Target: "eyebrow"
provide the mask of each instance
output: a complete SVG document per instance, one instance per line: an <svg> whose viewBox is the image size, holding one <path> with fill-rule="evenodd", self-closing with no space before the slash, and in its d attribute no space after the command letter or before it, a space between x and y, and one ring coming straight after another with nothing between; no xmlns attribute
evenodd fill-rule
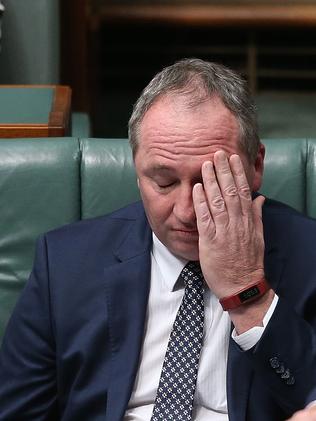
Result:
<svg viewBox="0 0 316 421"><path fill-rule="evenodd" d="M174 172L174 169L168 166L161 164L157 164L155 165L150 167L145 171L148 173L154 173L152 174L163 171L166 172Z"/></svg>

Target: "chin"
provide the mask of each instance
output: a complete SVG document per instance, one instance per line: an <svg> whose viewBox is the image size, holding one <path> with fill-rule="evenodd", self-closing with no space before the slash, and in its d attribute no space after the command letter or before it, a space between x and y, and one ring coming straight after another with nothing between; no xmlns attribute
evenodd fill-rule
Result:
<svg viewBox="0 0 316 421"><path fill-rule="evenodd" d="M170 249L171 252L177 256L183 259L191 261L197 261L199 260L199 256L198 247L189 247L185 246L183 247L177 247L173 249Z"/></svg>

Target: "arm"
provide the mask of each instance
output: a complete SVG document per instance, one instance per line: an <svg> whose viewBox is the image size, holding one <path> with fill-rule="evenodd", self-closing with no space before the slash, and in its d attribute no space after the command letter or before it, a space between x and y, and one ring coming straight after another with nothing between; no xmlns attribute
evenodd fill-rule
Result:
<svg viewBox="0 0 316 421"><path fill-rule="evenodd" d="M238 155L233 155L228 159L223 151L219 151L214 154L214 165L210 162L205 162L202 167L203 186L199 184L195 185L193 191L193 197L199 233L199 257L205 279L212 292L220 299L233 295L239 291L261 280L264 276L264 243L261 211L264 199L261 195L252 202L251 192L241 160ZM271 290L256 301L229 311L231 319L238 334L242 333L255 326L261 326L263 318L272 302L275 293Z"/></svg>
<svg viewBox="0 0 316 421"><path fill-rule="evenodd" d="M50 312L49 280L47 272L45 239L41 239L38 244L34 268L27 284L17 304L7 328L0 354L0 421L7 421L20 419L29 420L46 421L56 419L57 415L56 389L55 350L54 338Z"/></svg>
<svg viewBox="0 0 316 421"><path fill-rule="evenodd" d="M214 154L214 166L210 163L204 163L202 170L203 184L194 186L193 197L200 238L199 245L201 266L206 280L210 288L219 299L234 294L248 285L258 281L264 276L264 244L261 211L263 200L260 196L252 203L250 191L240 160L233 154L228 161L222 151ZM316 339L312 318L308 322L300 314L306 313L302 307L298 313L285 299L280 299L259 343L246 353L255 371L271 392L273 398L287 413L291 413L303 407L314 399L311 394L316 378L316 363L315 359ZM232 321L238 333L242 333L255 326L260 326L274 296L275 291L271 290L259 299L241 306L229 312ZM280 367L273 367L273 357L279 357ZM286 369L289 369L289 375L294 377L295 382L288 381ZM284 273L285 282L287 277Z"/></svg>

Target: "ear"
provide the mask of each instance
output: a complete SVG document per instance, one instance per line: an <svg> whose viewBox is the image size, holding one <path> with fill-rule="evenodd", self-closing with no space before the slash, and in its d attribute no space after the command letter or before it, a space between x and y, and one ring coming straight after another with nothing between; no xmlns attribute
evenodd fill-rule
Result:
<svg viewBox="0 0 316 421"><path fill-rule="evenodd" d="M259 148L257 155L254 165L254 174L253 178L252 191L258 191L261 187L264 168L265 147L261 142Z"/></svg>

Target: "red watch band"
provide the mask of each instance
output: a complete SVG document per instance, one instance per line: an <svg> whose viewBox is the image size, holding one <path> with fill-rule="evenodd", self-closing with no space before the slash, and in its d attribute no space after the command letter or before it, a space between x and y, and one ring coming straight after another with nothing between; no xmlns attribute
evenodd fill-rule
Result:
<svg viewBox="0 0 316 421"><path fill-rule="evenodd" d="M239 291L234 295L227 297L221 298L219 301L225 311L233 309L257 299L264 295L270 288L270 287L265 278L263 278L258 282L247 287Z"/></svg>

